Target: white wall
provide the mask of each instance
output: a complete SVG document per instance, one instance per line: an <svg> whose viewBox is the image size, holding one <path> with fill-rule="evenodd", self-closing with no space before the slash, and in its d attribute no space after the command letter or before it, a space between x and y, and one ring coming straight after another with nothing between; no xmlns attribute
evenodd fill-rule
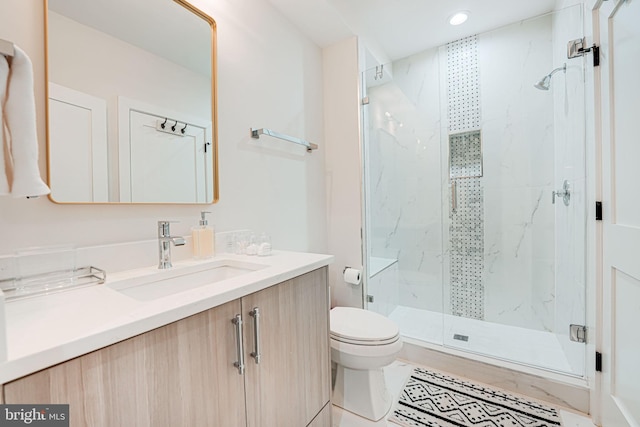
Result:
<svg viewBox="0 0 640 427"><path fill-rule="evenodd" d="M57 205L44 198L33 200L0 198L0 254L7 254L21 248L65 244L88 245L150 239L156 237L156 220L171 219L182 221L171 226L174 233L186 235L199 218L199 211L204 208L213 212L211 222L220 230L247 228L271 233L274 249L284 249L323 252L327 251L324 168L325 149L323 123L322 52L269 4L261 0L194 0L194 5L212 16L218 24L218 98L220 181L220 203L210 206L139 205L135 206L107 205ZM10 40L21 46L32 58L34 65L41 172L45 173L45 104L44 13L42 0L5 0L0 3L0 38ZM249 134L249 127L268 127L319 143L320 149L309 155L302 147L267 138L252 140Z"/></svg>
<svg viewBox="0 0 640 427"><path fill-rule="evenodd" d="M109 101L110 114L116 114L117 96L122 96L191 115L203 115L202 119L210 119L211 96L206 95L211 86L210 78L110 35L79 23L62 15L50 11L48 15L49 21L49 80L53 82Z"/></svg>
<svg viewBox="0 0 640 427"><path fill-rule="evenodd" d="M325 138L327 147L327 204L329 253L335 255L335 263L329 267L329 283L331 287L332 305L362 307L362 285L356 286L345 283L342 274L345 266L356 268L362 268L361 219L361 198L362 178L360 144L360 99L359 88L358 43L355 37L335 44L324 49Z"/></svg>

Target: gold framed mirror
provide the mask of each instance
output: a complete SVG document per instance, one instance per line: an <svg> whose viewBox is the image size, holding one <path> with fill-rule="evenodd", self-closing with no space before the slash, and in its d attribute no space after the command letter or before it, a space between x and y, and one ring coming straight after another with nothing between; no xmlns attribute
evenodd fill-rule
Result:
<svg viewBox="0 0 640 427"><path fill-rule="evenodd" d="M218 166L216 77L216 24L212 18L184 0L45 0L45 40L47 71L47 140L48 182L51 189L50 199L57 203L208 204L217 202L219 197Z"/></svg>

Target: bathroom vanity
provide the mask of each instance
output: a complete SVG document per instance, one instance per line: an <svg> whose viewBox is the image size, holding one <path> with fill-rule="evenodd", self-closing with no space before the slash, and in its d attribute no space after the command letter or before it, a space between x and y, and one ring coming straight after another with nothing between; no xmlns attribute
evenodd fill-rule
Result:
<svg viewBox="0 0 640 427"><path fill-rule="evenodd" d="M9 357L0 370L4 403L70 403L71 426L177 426L330 426L330 364L327 271L331 256L279 252L263 259L235 255L223 260L178 263L169 273L143 269L115 274L103 285L8 303L6 307ZM202 280L203 274L221 268L243 270L187 290L152 293L166 284Z"/></svg>

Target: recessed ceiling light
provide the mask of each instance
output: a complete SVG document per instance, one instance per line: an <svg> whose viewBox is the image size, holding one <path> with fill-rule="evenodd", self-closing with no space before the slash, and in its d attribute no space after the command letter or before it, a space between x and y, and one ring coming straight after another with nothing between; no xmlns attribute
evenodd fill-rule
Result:
<svg viewBox="0 0 640 427"><path fill-rule="evenodd" d="M465 11L461 11L456 13L449 18L449 23L454 26L459 25L467 21L467 20L469 16L469 12Z"/></svg>

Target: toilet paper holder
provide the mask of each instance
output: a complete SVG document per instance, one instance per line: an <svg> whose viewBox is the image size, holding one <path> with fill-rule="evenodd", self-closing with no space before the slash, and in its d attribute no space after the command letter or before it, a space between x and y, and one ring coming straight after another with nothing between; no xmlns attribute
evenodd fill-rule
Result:
<svg viewBox="0 0 640 427"><path fill-rule="evenodd" d="M343 270L343 280L347 283L354 285L360 285L361 281L362 274L361 270L347 266Z"/></svg>

